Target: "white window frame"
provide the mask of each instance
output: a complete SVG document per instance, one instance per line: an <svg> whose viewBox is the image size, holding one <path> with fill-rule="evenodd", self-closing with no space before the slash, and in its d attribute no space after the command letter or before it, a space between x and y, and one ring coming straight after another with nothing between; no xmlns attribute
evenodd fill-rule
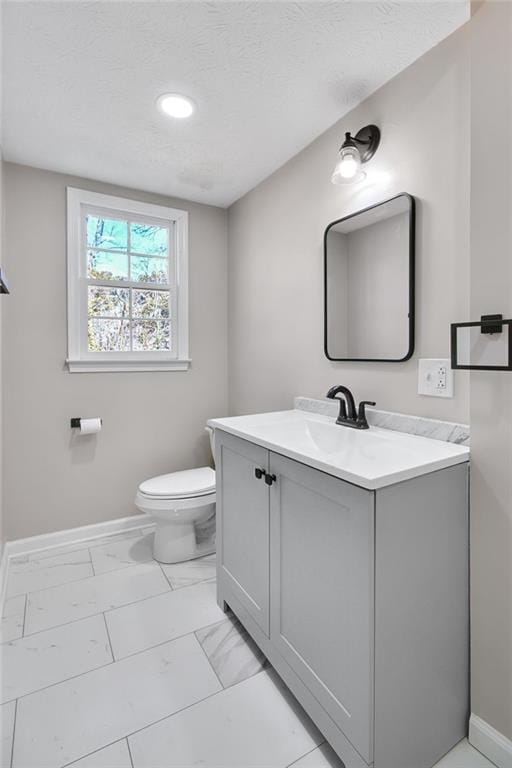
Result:
<svg viewBox="0 0 512 768"><path fill-rule="evenodd" d="M191 361L189 357L188 302L188 212L181 210L69 187L67 191L67 261L68 283L68 356L66 362L70 372L160 371L171 370L183 371L188 369ZM169 253L171 317L171 351L94 352L87 349L87 249L85 219L88 212L107 217L136 217L138 221L169 226ZM150 289L152 284L144 283L137 287Z"/></svg>

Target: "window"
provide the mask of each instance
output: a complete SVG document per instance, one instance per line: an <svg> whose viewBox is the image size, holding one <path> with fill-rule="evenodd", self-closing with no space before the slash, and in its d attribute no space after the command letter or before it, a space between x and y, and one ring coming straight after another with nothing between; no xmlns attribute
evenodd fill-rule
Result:
<svg viewBox="0 0 512 768"><path fill-rule="evenodd" d="M187 228L188 214L184 211L68 188L68 367L71 372L154 370L186 370L189 364L188 353Z"/></svg>

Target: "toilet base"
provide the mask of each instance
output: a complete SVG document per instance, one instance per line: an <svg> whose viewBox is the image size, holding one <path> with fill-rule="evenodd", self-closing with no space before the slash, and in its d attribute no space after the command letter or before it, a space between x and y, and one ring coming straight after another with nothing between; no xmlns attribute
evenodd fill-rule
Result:
<svg viewBox="0 0 512 768"><path fill-rule="evenodd" d="M201 544L197 544L195 528L193 523L177 524L166 525L165 523L159 522L154 533L153 556L156 561L165 564L177 563L201 557L215 552L215 544L210 541Z"/></svg>
<svg viewBox="0 0 512 768"><path fill-rule="evenodd" d="M215 553L215 507L213 503L208 510L209 514L195 522L178 522L174 519L168 520L157 516L153 547L153 556L156 561L166 564L178 563Z"/></svg>
<svg viewBox="0 0 512 768"><path fill-rule="evenodd" d="M212 492L202 496L178 499L156 498L144 494L138 490L135 500L137 508L151 517L156 525L153 549L153 558L159 562L167 564L177 563L215 553L215 525L216 493Z"/></svg>
<svg viewBox="0 0 512 768"><path fill-rule="evenodd" d="M193 523L176 524L176 523L167 524L163 521L159 520L155 531L153 549L153 558L159 562L166 563L175 563L184 560L190 559L196 549L196 542L195 531Z"/></svg>

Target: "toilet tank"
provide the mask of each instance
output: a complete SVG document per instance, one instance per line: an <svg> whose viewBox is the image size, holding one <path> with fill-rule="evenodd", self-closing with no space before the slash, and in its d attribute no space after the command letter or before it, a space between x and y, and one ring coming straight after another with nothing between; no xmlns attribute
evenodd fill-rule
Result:
<svg viewBox="0 0 512 768"><path fill-rule="evenodd" d="M212 457L215 463L215 459L214 438L214 431L211 427L207 426L205 428L209 436L211 451Z"/></svg>

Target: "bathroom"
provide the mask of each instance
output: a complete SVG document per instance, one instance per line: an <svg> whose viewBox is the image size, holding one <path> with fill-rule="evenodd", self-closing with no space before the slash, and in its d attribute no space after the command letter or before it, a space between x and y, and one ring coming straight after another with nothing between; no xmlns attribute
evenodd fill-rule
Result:
<svg viewBox="0 0 512 768"><path fill-rule="evenodd" d="M1 768L429 768L512 768L512 230L512 3L501 0L241 2L45 2L4 0L0 7L2 54L0 298L1 726ZM387 273L385 239L373 239L373 260L348 296L342 322L333 283L334 241L400 204L399 270ZM404 317L390 351L365 348L360 339L378 339L398 306ZM357 169L342 183L333 183L333 170L353 158ZM281 514L293 498L295 515Z"/></svg>

